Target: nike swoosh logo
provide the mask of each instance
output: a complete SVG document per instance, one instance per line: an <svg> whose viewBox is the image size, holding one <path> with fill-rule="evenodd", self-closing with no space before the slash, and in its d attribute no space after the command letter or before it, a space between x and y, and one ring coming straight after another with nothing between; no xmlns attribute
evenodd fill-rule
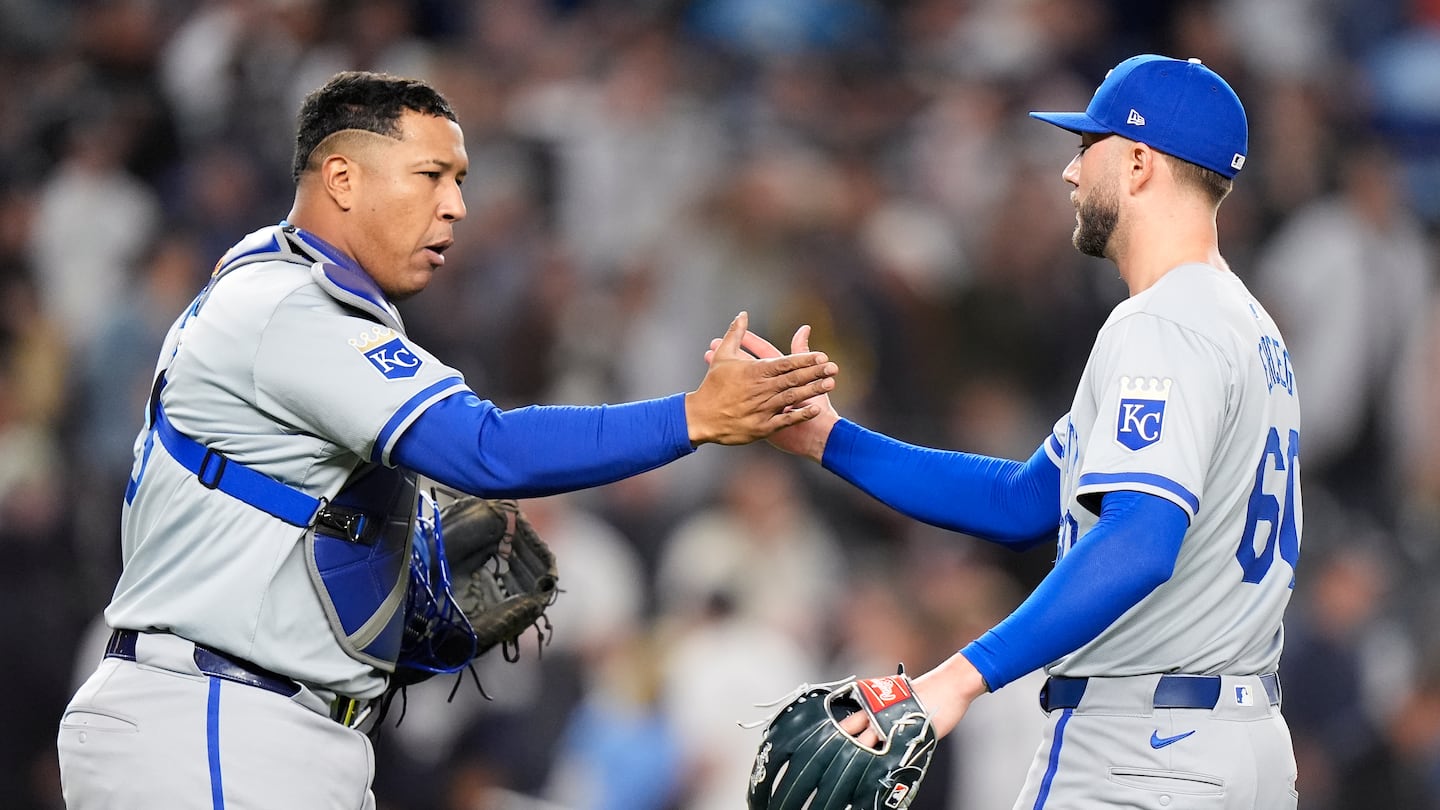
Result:
<svg viewBox="0 0 1440 810"><path fill-rule="evenodd" d="M1196 729L1174 736L1162 738L1158 736L1158 731L1153 732L1150 740L1150 744L1153 749L1160 749L1180 741L1196 733Z"/></svg>

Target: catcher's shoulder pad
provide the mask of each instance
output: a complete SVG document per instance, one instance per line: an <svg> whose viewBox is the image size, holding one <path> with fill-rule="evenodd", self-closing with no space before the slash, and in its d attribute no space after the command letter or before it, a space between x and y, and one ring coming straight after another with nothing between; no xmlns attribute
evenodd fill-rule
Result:
<svg viewBox="0 0 1440 810"><path fill-rule="evenodd" d="M848 680L817 686L803 685L794 698L769 721L755 759L747 797L749 810L838 810L849 807L867 810L900 810L909 806L925 775L937 741L929 715L915 695L909 678L904 675ZM864 712L881 739L878 748L867 748L840 728L840 722L854 712Z"/></svg>

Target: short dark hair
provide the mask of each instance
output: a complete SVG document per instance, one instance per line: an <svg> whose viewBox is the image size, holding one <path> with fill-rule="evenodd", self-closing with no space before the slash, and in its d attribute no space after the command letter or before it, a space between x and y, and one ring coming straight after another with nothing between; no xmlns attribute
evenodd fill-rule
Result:
<svg viewBox="0 0 1440 810"><path fill-rule="evenodd" d="M436 90L422 81L367 71L346 71L337 74L305 98L297 118L297 130L291 177L298 183L316 147L331 134L350 129L359 129L391 137L398 135L398 121L407 110L457 121L456 116L446 99Z"/></svg>
<svg viewBox="0 0 1440 810"><path fill-rule="evenodd" d="M1174 175L1182 185L1187 185L1200 191L1217 207L1226 198L1233 188L1234 180L1214 171L1174 156L1166 156L1170 157Z"/></svg>

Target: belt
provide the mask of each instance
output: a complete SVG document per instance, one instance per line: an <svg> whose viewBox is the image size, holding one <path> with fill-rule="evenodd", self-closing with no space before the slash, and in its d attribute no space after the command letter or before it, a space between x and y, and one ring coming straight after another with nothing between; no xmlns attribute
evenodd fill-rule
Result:
<svg viewBox="0 0 1440 810"><path fill-rule="evenodd" d="M261 689L292 698L301 692L303 686L289 678L269 671L255 664L199 644L194 644L193 660L198 670L205 675ZM105 648L105 657L135 662L137 640L140 633L134 630L114 630ZM329 716L334 720L351 727L358 722L368 701L338 696L331 704Z"/></svg>
<svg viewBox="0 0 1440 810"><path fill-rule="evenodd" d="M1217 675L1162 675L1155 689L1153 707L1157 709L1214 709L1220 699L1223 679ZM1072 709L1078 707L1087 685L1089 678L1049 677L1040 692L1040 706L1047 712L1057 709ZM1270 705L1279 706L1282 699L1277 673L1270 672L1259 676Z"/></svg>

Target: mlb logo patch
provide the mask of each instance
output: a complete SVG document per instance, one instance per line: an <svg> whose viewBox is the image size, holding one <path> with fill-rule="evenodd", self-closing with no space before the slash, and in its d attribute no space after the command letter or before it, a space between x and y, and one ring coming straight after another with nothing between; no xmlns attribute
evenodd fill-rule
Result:
<svg viewBox="0 0 1440 810"><path fill-rule="evenodd" d="M1235 686L1235 696L1236 704L1240 706L1249 706L1254 705L1254 700L1249 688L1245 686Z"/></svg>
<svg viewBox="0 0 1440 810"><path fill-rule="evenodd" d="M366 334L357 339L350 340L349 344L361 352L371 365L387 379L403 379L413 377L418 371L422 362L394 330L379 326L375 326Z"/></svg>
<svg viewBox="0 0 1440 810"><path fill-rule="evenodd" d="M1159 442L1162 435L1165 410L1173 385L1172 379L1122 377L1120 381L1120 393L1115 436L1117 442L1131 450L1139 450Z"/></svg>
<svg viewBox="0 0 1440 810"><path fill-rule="evenodd" d="M925 774L925 770L928 765L929 754L923 754L927 766L904 765L881 777L880 783L883 789L888 788L888 792L882 795L884 807L900 810L909 807L916 797L916 790ZM933 748L933 741L928 745ZM907 754L907 761L912 755Z"/></svg>

